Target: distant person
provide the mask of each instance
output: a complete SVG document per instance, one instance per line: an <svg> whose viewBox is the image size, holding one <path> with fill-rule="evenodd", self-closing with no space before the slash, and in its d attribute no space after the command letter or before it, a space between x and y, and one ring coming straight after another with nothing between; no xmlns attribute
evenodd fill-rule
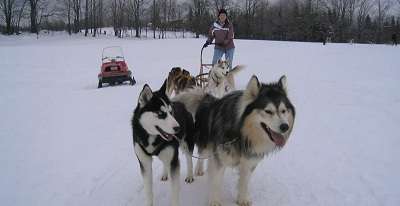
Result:
<svg viewBox="0 0 400 206"><path fill-rule="evenodd" d="M325 32L323 31L321 31L321 41L323 44L324 46L326 43L326 37L327 39Z"/></svg>
<svg viewBox="0 0 400 206"><path fill-rule="evenodd" d="M395 33L393 34L392 35L392 44L395 46L397 46L397 34Z"/></svg>
<svg viewBox="0 0 400 206"><path fill-rule="evenodd" d="M212 63L213 65L217 63L219 59L221 59L224 54L226 59L229 63L229 68L232 69L232 63L234 54L235 46L233 41L234 37L234 31L232 23L228 20L227 15L227 11L224 9L220 9L218 13L218 18L210 27L207 40L203 47L204 48L211 44L215 38L215 42L214 53Z"/></svg>

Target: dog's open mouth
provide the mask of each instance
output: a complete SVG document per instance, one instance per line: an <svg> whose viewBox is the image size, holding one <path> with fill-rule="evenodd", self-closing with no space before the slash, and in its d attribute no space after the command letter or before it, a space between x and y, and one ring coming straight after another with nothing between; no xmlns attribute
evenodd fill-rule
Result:
<svg viewBox="0 0 400 206"><path fill-rule="evenodd" d="M160 127L156 126L155 126L158 131L159 131L161 135L160 135L164 140L168 141L172 141L174 137L175 138L177 137L173 134L170 134L161 129Z"/></svg>
<svg viewBox="0 0 400 206"><path fill-rule="evenodd" d="M261 125L264 130L268 135L272 142L273 141L277 146L282 147L285 145L286 141L286 140L282 134L274 132L273 130L268 127L265 123L261 122Z"/></svg>

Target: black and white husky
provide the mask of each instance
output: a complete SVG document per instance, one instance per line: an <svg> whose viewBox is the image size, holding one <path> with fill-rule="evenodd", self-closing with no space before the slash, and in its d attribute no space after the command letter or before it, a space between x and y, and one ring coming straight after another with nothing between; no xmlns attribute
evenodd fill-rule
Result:
<svg viewBox="0 0 400 206"><path fill-rule="evenodd" d="M197 144L199 148L199 153L205 153L202 151L208 151L209 159L208 164L209 186L209 204L212 206L220 206L223 175L226 167L236 167L239 171L239 177L237 203L241 206L250 206L251 202L249 198L248 185L250 177L259 162L267 155L273 151L281 149L287 141L292 130L295 116L295 109L287 95L287 90L286 77L282 76L278 82L269 84L263 84L259 82L257 77L253 76L250 80L245 90L231 92L220 99L207 94L201 93L201 90L194 90L178 95L175 99L185 104L191 113L195 113L195 127L199 134ZM196 173L200 174L204 173L201 159L196 167Z"/></svg>
<svg viewBox="0 0 400 206"><path fill-rule="evenodd" d="M131 121L133 133L133 138L134 150L139 162L141 171L144 181L144 188L146 195L146 205L149 206L153 205L153 191L152 187L153 183L152 166L152 156L157 156L163 162L164 168L161 180L166 181L169 175L171 182L171 193L172 191L171 205L175 206L179 205L179 184L180 170L178 154L179 143L193 153L194 144L191 140L194 125L192 116L185 108L183 104L179 103L171 103L166 94L166 81L163 85L159 91L153 92L147 84L143 88L138 99L138 104L135 110ZM192 165L188 165L188 175L185 180L188 184L193 181L193 176ZM191 162L191 155L187 152L186 156Z"/></svg>

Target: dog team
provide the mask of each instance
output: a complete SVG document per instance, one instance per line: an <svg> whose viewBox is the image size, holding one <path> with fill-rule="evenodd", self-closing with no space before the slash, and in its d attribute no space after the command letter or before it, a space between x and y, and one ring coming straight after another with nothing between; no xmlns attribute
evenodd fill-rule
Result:
<svg viewBox="0 0 400 206"><path fill-rule="evenodd" d="M178 67L172 68L167 79L158 91L153 91L146 83L140 93L137 104L131 121L133 136L134 149L142 173L147 206L153 206L153 182L152 157L157 156L163 163L162 181L171 180L171 206L178 206L180 198L180 172L179 147L183 151L187 165L185 183L192 183L195 176L201 176L205 174L204 160L207 159L208 193L208 206L222 206L222 200L223 178L225 169L229 167L236 168L239 172L238 189L236 203L240 206L251 206L249 183L250 178L258 163L269 154L284 147L291 133L294 124L295 114L295 108L288 97L287 78L283 75L277 82L267 83L261 83L257 76L252 76L244 90L235 90L234 76L245 67L239 65L230 70L226 61L219 60L210 70L206 87L201 87L196 84L196 79L187 71ZM199 158L194 169L193 167L193 151L196 146Z"/></svg>

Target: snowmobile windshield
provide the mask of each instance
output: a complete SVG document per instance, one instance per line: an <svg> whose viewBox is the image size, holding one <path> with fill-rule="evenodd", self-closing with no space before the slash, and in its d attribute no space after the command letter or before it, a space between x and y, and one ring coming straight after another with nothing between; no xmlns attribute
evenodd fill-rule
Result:
<svg viewBox="0 0 400 206"><path fill-rule="evenodd" d="M124 56L122 50L122 48L117 46L112 46L114 47L107 47L103 49L102 58L103 63L107 62L118 61L124 61Z"/></svg>

